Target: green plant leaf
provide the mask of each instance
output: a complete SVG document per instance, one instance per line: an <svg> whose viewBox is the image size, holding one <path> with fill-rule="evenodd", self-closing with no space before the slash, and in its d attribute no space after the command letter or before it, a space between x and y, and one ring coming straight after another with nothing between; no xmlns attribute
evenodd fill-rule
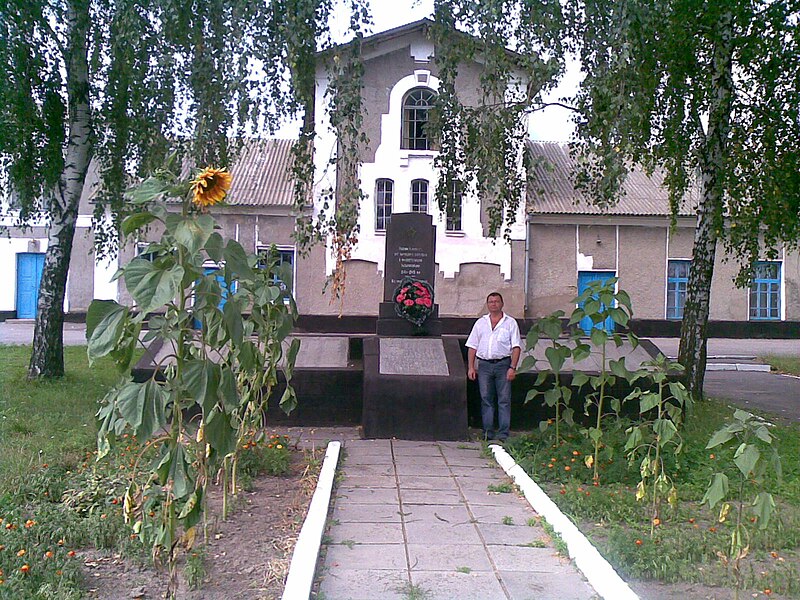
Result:
<svg viewBox="0 0 800 600"><path fill-rule="evenodd" d="M572 351L573 362L580 362L588 358L591 354L591 345L579 342L577 343Z"/></svg>
<svg viewBox="0 0 800 600"><path fill-rule="evenodd" d="M209 215L201 214L181 218L175 225L173 234L177 242L185 247L190 254L194 254L205 246L213 232L214 228L214 219Z"/></svg>
<svg viewBox="0 0 800 600"><path fill-rule="evenodd" d="M571 381L573 387L579 388L586 384L589 380L589 376L581 371L573 371L572 383Z"/></svg>
<svg viewBox="0 0 800 600"><path fill-rule="evenodd" d="M181 375L184 388L197 404L202 408L204 413L208 414L216 404L218 396L219 376L219 366L213 362L201 359L193 359L186 362Z"/></svg>
<svg viewBox="0 0 800 600"><path fill-rule="evenodd" d="M106 355L114 350L119 342L124 332L129 313L128 308L109 300L93 300L87 312L87 327L88 345L87 352L90 365L98 358Z"/></svg>
<svg viewBox="0 0 800 600"><path fill-rule="evenodd" d="M755 428L755 432L756 436L765 443L770 444L772 443L773 437L766 425L761 425Z"/></svg>
<svg viewBox="0 0 800 600"><path fill-rule="evenodd" d="M603 329L597 328L593 328L590 333L590 337L592 344L596 347L601 347L607 343L608 339L608 335Z"/></svg>
<svg viewBox="0 0 800 600"><path fill-rule="evenodd" d="M130 188L126 191L126 195L130 202L134 204L142 204L154 201L158 199L166 192L169 187L167 183L155 177L149 177L137 186Z"/></svg>
<svg viewBox="0 0 800 600"><path fill-rule="evenodd" d="M720 445L728 442L734 437L734 433L730 431L729 427L727 426L714 433L706 446L706 449L710 449Z"/></svg>
<svg viewBox="0 0 800 600"><path fill-rule="evenodd" d="M753 503L753 511L756 517L758 526L761 529L766 529L772 516L775 512L776 508L775 502L772 494L764 491L758 493Z"/></svg>
<svg viewBox="0 0 800 600"><path fill-rule="evenodd" d="M640 401L640 414L646 413L656 407L660 401L660 397L658 393L654 392L647 392L642 395Z"/></svg>
<svg viewBox="0 0 800 600"><path fill-rule="evenodd" d="M707 504L711 510L712 509L727 496L729 487L728 477L723 473L715 473L700 504Z"/></svg>
<svg viewBox="0 0 800 600"><path fill-rule="evenodd" d="M560 400L561 396L559 388L552 388L544 391L544 403L548 406L553 407Z"/></svg>
<svg viewBox="0 0 800 600"><path fill-rule="evenodd" d="M566 355L564 351L560 351L559 348L549 347L545 351L545 355L549 363L551 369L555 372L559 372L562 368L567 357L571 354L568 348L564 348Z"/></svg>
<svg viewBox="0 0 800 600"><path fill-rule="evenodd" d="M220 365L220 376L218 390L218 396L227 410L233 410L238 404L239 398L236 386L235 376L228 365Z"/></svg>
<svg viewBox="0 0 800 600"><path fill-rule="evenodd" d="M758 447L752 444L742 444L737 450L734 457L734 462L743 476L748 477L750 473L754 471L761 455Z"/></svg>
<svg viewBox="0 0 800 600"><path fill-rule="evenodd" d="M539 340L539 333L536 327L531 327L528 332L526 336L526 350L530 351L534 349L537 344Z"/></svg>
<svg viewBox="0 0 800 600"><path fill-rule="evenodd" d="M207 442L218 454L221 458L230 454L236 449L236 430L232 423L229 415L218 410L214 409L210 414L205 426L205 434Z"/></svg>
<svg viewBox="0 0 800 600"><path fill-rule="evenodd" d="M287 386L282 396L279 404L284 413L288 415L296 408L297 404L297 400L295 392L292 386Z"/></svg>
<svg viewBox="0 0 800 600"><path fill-rule="evenodd" d="M221 263L223 259L223 246L224 244L222 236L218 232L213 232L209 237L205 245L205 249L209 259L217 263Z"/></svg>
<svg viewBox="0 0 800 600"><path fill-rule="evenodd" d="M173 300L179 293L184 273L183 267L176 265L157 266L157 264L143 259L133 259L124 269L124 277L127 289L136 302L140 311L146 313L151 312Z"/></svg>
<svg viewBox="0 0 800 600"><path fill-rule="evenodd" d="M188 529L199 523L202 513L202 506L203 488L199 487L192 492L182 508L178 518L180 520L184 520L184 528Z"/></svg>
<svg viewBox="0 0 800 600"><path fill-rule="evenodd" d="M239 303L229 298L223 308L223 319L225 323L228 334L234 346L241 346L243 339L243 317Z"/></svg>
<svg viewBox="0 0 800 600"><path fill-rule="evenodd" d="M549 338L554 341L560 338L562 331L561 320L557 317L552 316L545 319L541 324L543 333Z"/></svg>
<svg viewBox="0 0 800 600"><path fill-rule="evenodd" d="M223 253L226 269L228 269L238 277L235 278L247 281L254 279L255 274L248 261L248 257L242 246L234 240L229 240L225 248Z"/></svg>
<svg viewBox="0 0 800 600"><path fill-rule="evenodd" d="M535 368L536 364L536 359L530 355L526 355L522 360L518 368L518 372L522 373L531 371Z"/></svg>
<svg viewBox="0 0 800 600"><path fill-rule="evenodd" d="M299 338L293 338L286 354L286 360L284 370L287 383L291 381L292 378L297 355L299 351L301 342Z"/></svg>
<svg viewBox="0 0 800 600"><path fill-rule="evenodd" d="M149 212L141 212L139 213L135 213L128 216L124 219L120 227L122 234L127 237L141 228L156 220L156 216Z"/></svg>
<svg viewBox="0 0 800 600"><path fill-rule="evenodd" d="M675 425L670 419L656 419L653 423L654 432L660 437L660 444L662 447L668 443L677 433L677 429Z"/></svg>
<svg viewBox="0 0 800 600"><path fill-rule="evenodd" d="M622 379L628 380L632 373L627 369L625 362L625 357L623 357L618 360L609 360L609 367L612 373L618 377Z"/></svg>

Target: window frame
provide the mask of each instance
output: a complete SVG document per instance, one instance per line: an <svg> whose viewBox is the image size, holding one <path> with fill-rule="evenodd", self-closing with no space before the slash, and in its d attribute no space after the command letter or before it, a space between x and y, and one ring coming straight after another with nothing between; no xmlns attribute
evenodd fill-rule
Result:
<svg viewBox="0 0 800 600"><path fill-rule="evenodd" d="M425 131L425 126L429 121L430 111L433 107L436 96L436 91L428 87L418 86L411 89L404 94L401 106L401 131L400 148L404 150L421 151L430 151L434 150L432 141ZM427 99L420 97L417 104L410 105L409 100L417 93L426 95ZM412 124L417 125L414 129L412 134ZM424 105L419 103L425 101ZM425 118L420 118L423 114Z"/></svg>
<svg viewBox="0 0 800 600"><path fill-rule="evenodd" d="M445 207L445 226L446 233L459 233L463 232L462 224L463 216L463 199L464 193L460 184L457 180L453 182L452 189L450 193L453 199L452 206L449 205Z"/></svg>
<svg viewBox="0 0 800 600"><path fill-rule="evenodd" d="M260 244L256 246L256 254L260 256L269 252L272 247L274 246L280 258L278 266L285 264L283 260L284 256L291 256L290 260L292 277L290 292L294 298L295 294L296 270L297 261L296 263L297 254L295 246L290 245L272 244ZM273 277L273 283L285 286L285 283L276 277ZM260 259L259 264L260 267Z"/></svg>
<svg viewBox="0 0 800 600"><path fill-rule="evenodd" d="M375 184L375 231L385 231L387 226L391 220L393 206L394 180L389 178L377 178ZM383 184L383 189L380 188Z"/></svg>
<svg viewBox="0 0 800 600"><path fill-rule="evenodd" d="M413 179L411 183L411 212L427 214L429 205L429 197L430 185L428 180L423 178ZM416 186L420 186L424 184L424 209L422 201L423 198L421 190L415 189Z"/></svg>
<svg viewBox="0 0 800 600"><path fill-rule="evenodd" d="M753 266L753 273L748 292L748 319L752 321L782 321L782 261L757 261ZM776 277L759 276L759 269L772 266L776 267ZM774 296L776 305L771 305L770 298ZM764 297L765 305L760 301Z"/></svg>
<svg viewBox="0 0 800 600"><path fill-rule="evenodd" d="M667 278L666 295L665 318L668 320L682 320L685 306L685 302L688 286L688 282L691 266L691 259L668 259L667 264ZM685 277L681 276L670 275L670 268L673 265L687 266ZM675 288L670 290L671 284L674 284ZM670 303L672 298L674 303L671 307Z"/></svg>

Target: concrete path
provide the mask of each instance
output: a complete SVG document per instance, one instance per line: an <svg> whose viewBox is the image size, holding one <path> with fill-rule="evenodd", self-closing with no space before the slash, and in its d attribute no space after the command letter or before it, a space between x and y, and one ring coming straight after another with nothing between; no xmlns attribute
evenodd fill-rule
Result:
<svg viewBox="0 0 800 600"><path fill-rule="evenodd" d="M568 559L559 557L529 504L514 491L492 492L490 486L508 490L511 482L493 460L482 457L479 443L443 442L418 442L394 440L346 440L341 480L336 488L318 594L328 600L386 600L395 599L458 600L534 599L587 600L596 595Z"/></svg>

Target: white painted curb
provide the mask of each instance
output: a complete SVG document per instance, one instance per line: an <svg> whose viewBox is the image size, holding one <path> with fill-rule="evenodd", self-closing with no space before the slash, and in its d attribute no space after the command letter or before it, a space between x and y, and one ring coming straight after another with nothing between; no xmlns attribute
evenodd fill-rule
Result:
<svg viewBox="0 0 800 600"><path fill-rule="evenodd" d="M598 594L606 600L639 600L639 598L573 523L512 458L501 446L492 443L490 447L497 462L522 490L526 498L535 511L545 518L555 531L560 535L567 546L570 557Z"/></svg>
<svg viewBox="0 0 800 600"><path fill-rule="evenodd" d="M314 577L322 537L326 523L331 494L341 446L339 441L331 441L328 445L314 494L292 555L289 572L282 598L284 600L297 600L309 598Z"/></svg>

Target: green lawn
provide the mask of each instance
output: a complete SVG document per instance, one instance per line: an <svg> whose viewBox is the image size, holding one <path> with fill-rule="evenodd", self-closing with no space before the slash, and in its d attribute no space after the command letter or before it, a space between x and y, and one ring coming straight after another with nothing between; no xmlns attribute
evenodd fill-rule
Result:
<svg viewBox="0 0 800 600"><path fill-rule="evenodd" d="M22 598L71 600L84 597L84 585L78 550L88 545L128 552L129 532L123 522L120 498L127 482L120 474L120 461L110 460L96 465L94 458L97 402L116 379L117 375L111 361L100 361L90 370L85 347L69 347L65 349L66 377L51 381L27 381L25 372L32 348L0 346L0 515L0 600Z"/></svg>
<svg viewBox="0 0 800 600"><path fill-rule="evenodd" d="M65 378L52 381L27 381L26 371L31 352L30 346L0 346L0 414L0 489L6 489L12 480L43 464L70 468L84 460L85 452L94 450L96 430L94 415L97 409L97 402L115 382L118 376L110 360L100 360L90 370L85 347L65 347Z"/></svg>
<svg viewBox="0 0 800 600"><path fill-rule="evenodd" d="M800 357L794 356L765 355L759 358L774 369L780 372L800 376Z"/></svg>

